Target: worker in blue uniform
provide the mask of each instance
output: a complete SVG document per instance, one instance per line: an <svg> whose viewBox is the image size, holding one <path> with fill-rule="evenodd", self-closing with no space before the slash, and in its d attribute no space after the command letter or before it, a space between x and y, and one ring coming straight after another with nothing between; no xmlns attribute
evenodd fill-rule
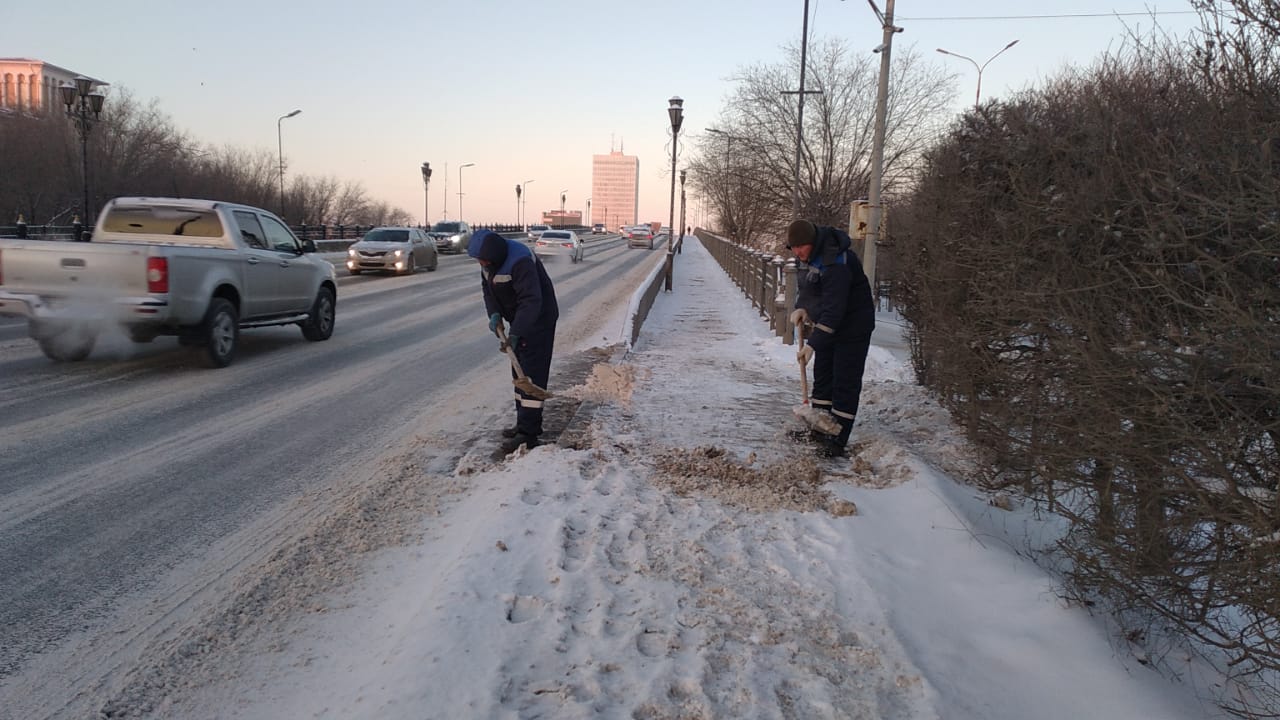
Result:
<svg viewBox="0 0 1280 720"><path fill-rule="evenodd" d="M483 300L489 320L489 330L496 333L500 323L507 322L507 341L530 381L539 388L546 388L552 359L558 307L553 285L542 263L523 242L506 239L488 229L474 234L467 251L481 266ZM535 447L543 430L543 399L527 394L516 386L516 424L503 429L502 449L509 453L524 445L529 448Z"/></svg>
<svg viewBox="0 0 1280 720"><path fill-rule="evenodd" d="M818 454L828 457L844 456L858 409L866 360L875 323L875 307L868 279L846 233L834 227L818 226L808 220L796 220L788 226L786 245L801 263L796 308L791 315L792 324L812 323L812 329L806 342L798 351L798 358L806 365L812 358L814 365L814 383L810 402L813 408L830 412L839 427L839 433L834 435L819 434Z"/></svg>

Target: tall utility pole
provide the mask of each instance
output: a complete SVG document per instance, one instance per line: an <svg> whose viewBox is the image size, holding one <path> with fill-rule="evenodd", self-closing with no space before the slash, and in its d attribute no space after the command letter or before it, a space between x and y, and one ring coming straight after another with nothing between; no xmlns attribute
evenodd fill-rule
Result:
<svg viewBox="0 0 1280 720"><path fill-rule="evenodd" d="M803 114L805 94L820 94L820 91L805 91L805 84L807 60L808 15L809 1L805 0L802 30L802 38L800 64L799 87L798 91L783 91L783 94L798 94L798 101L796 143L794 165L793 192L793 213L792 220L799 219L801 206L800 195L800 170L802 154L803 136Z"/></svg>
<svg viewBox="0 0 1280 720"><path fill-rule="evenodd" d="M873 295L877 292L876 271L876 248L879 237L882 216L881 189L883 174L883 162L891 47L893 35L902 30L894 26L893 19L895 0L886 0L886 12L881 16L873 0L869 0L873 8L880 17L883 29L882 43L875 51L881 53L881 63L878 87L873 142L871 175L868 202L869 207L868 226L864 248L863 269L871 284Z"/></svg>
<svg viewBox="0 0 1280 720"><path fill-rule="evenodd" d="M423 162L421 166L422 175L424 183L424 217L425 227L429 230L431 226L429 215L429 183L432 173L432 171L428 162Z"/></svg>

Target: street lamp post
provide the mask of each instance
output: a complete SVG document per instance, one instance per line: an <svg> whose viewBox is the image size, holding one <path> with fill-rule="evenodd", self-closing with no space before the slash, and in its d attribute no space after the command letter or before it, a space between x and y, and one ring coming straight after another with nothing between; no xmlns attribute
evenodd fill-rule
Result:
<svg viewBox="0 0 1280 720"><path fill-rule="evenodd" d="M985 62L980 65L971 58L940 48L936 48L936 52L946 55L957 57L968 61L974 66L977 71L977 87L975 93L975 107L980 104L980 98L982 75L987 65L1004 52L1012 47L1020 41L1015 39L1002 48L1002 49L993 55Z"/></svg>
<svg viewBox="0 0 1280 720"><path fill-rule="evenodd" d="M678 136L683 120L683 100L677 96L673 96L669 101L668 111L672 132L671 182L669 221L669 227L674 234L675 220L675 187L677 176L676 170L678 143ZM674 245L669 235L665 271L665 291L670 292L673 286Z"/></svg>
<svg viewBox="0 0 1280 720"><path fill-rule="evenodd" d="M280 203L280 215L283 217L285 213L284 208L284 178L283 161L282 138L282 120L294 117L301 113L300 108L295 110L278 118L278 141L279 163Z"/></svg>
<svg viewBox="0 0 1280 720"><path fill-rule="evenodd" d="M679 241L677 244L677 252L682 251L682 243L684 235L686 219L686 199L685 186L687 171L681 170L679 176L681 187L681 191L680 196L681 200L680 205L680 224L678 228L672 227L673 237L679 237Z"/></svg>
<svg viewBox="0 0 1280 720"><path fill-rule="evenodd" d="M559 224L562 229L565 223L565 206L567 189L563 189L560 193L560 209Z"/></svg>
<svg viewBox="0 0 1280 720"><path fill-rule="evenodd" d="M589 196L586 200L586 221L584 225L592 225L591 206L591 199Z"/></svg>
<svg viewBox="0 0 1280 720"><path fill-rule="evenodd" d="M515 225L518 227L522 226L521 207L521 202L522 188L520 184L515 184L515 190L517 199L516 208L517 212Z"/></svg>
<svg viewBox="0 0 1280 720"><path fill-rule="evenodd" d="M424 184L424 220L426 229L430 229L431 225L429 217L429 184L432 173L429 163L424 162L421 167Z"/></svg>
<svg viewBox="0 0 1280 720"><path fill-rule="evenodd" d="M476 163L467 163L462 165L458 168L459 174L459 191L458 189L459 202L458 221L464 221L462 202L463 198L462 171L464 168L474 166Z"/></svg>
<svg viewBox="0 0 1280 720"><path fill-rule="evenodd" d="M527 233L528 228L527 215L527 185L535 180L529 179L531 180L527 180L523 183L525 192L524 193L523 201L524 213L524 229Z"/></svg>
<svg viewBox="0 0 1280 720"><path fill-rule="evenodd" d="M729 186L730 171L729 167L732 143L735 136L727 132L713 128L705 128L706 131L724 137L726 141L724 172L725 180L725 199L724 208L727 215L729 235L731 239L736 241L737 237L733 212L733 193Z"/></svg>
<svg viewBox="0 0 1280 720"><path fill-rule="evenodd" d="M82 150L82 174L84 226L93 227L93 219L89 202L89 182L87 152L87 139L94 122L99 119L105 98L103 94L91 92L95 82L89 78L78 75L73 84L64 84L60 86L61 99L65 106L67 115L73 119L81 140ZM84 239L83 235L76 240Z"/></svg>

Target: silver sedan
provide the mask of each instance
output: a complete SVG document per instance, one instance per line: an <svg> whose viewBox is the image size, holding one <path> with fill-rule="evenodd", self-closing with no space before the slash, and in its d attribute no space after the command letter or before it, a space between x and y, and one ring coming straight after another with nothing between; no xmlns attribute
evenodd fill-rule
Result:
<svg viewBox="0 0 1280 720"><path fill-rule="evenodd" d="M419 266L433 272L438 266L437 246L423 230L410 227L379 227L371 230L359 241L350 246L346 263L348 271L354 276L366 271L391 272L401 274L413 274Z"/></svg>

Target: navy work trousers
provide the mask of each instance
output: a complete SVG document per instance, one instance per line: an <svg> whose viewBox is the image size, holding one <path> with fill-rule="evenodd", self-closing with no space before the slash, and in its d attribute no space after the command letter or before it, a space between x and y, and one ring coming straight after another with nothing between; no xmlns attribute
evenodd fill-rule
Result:
<svg viewBox="0 0 1280 720"><path fill-rule="evenodd" d="M548 330L520 338L519 347L515 348L515 354L523 370L531 382L540 388L547 389L550 367L552 360L555 334L554 326ZM544 401L530 396L516 389L515 405L516 409L516 427L518 432L536 437L542 434L543 407ZM513 366L512 371L513 380L516 376Z"/></svg>

